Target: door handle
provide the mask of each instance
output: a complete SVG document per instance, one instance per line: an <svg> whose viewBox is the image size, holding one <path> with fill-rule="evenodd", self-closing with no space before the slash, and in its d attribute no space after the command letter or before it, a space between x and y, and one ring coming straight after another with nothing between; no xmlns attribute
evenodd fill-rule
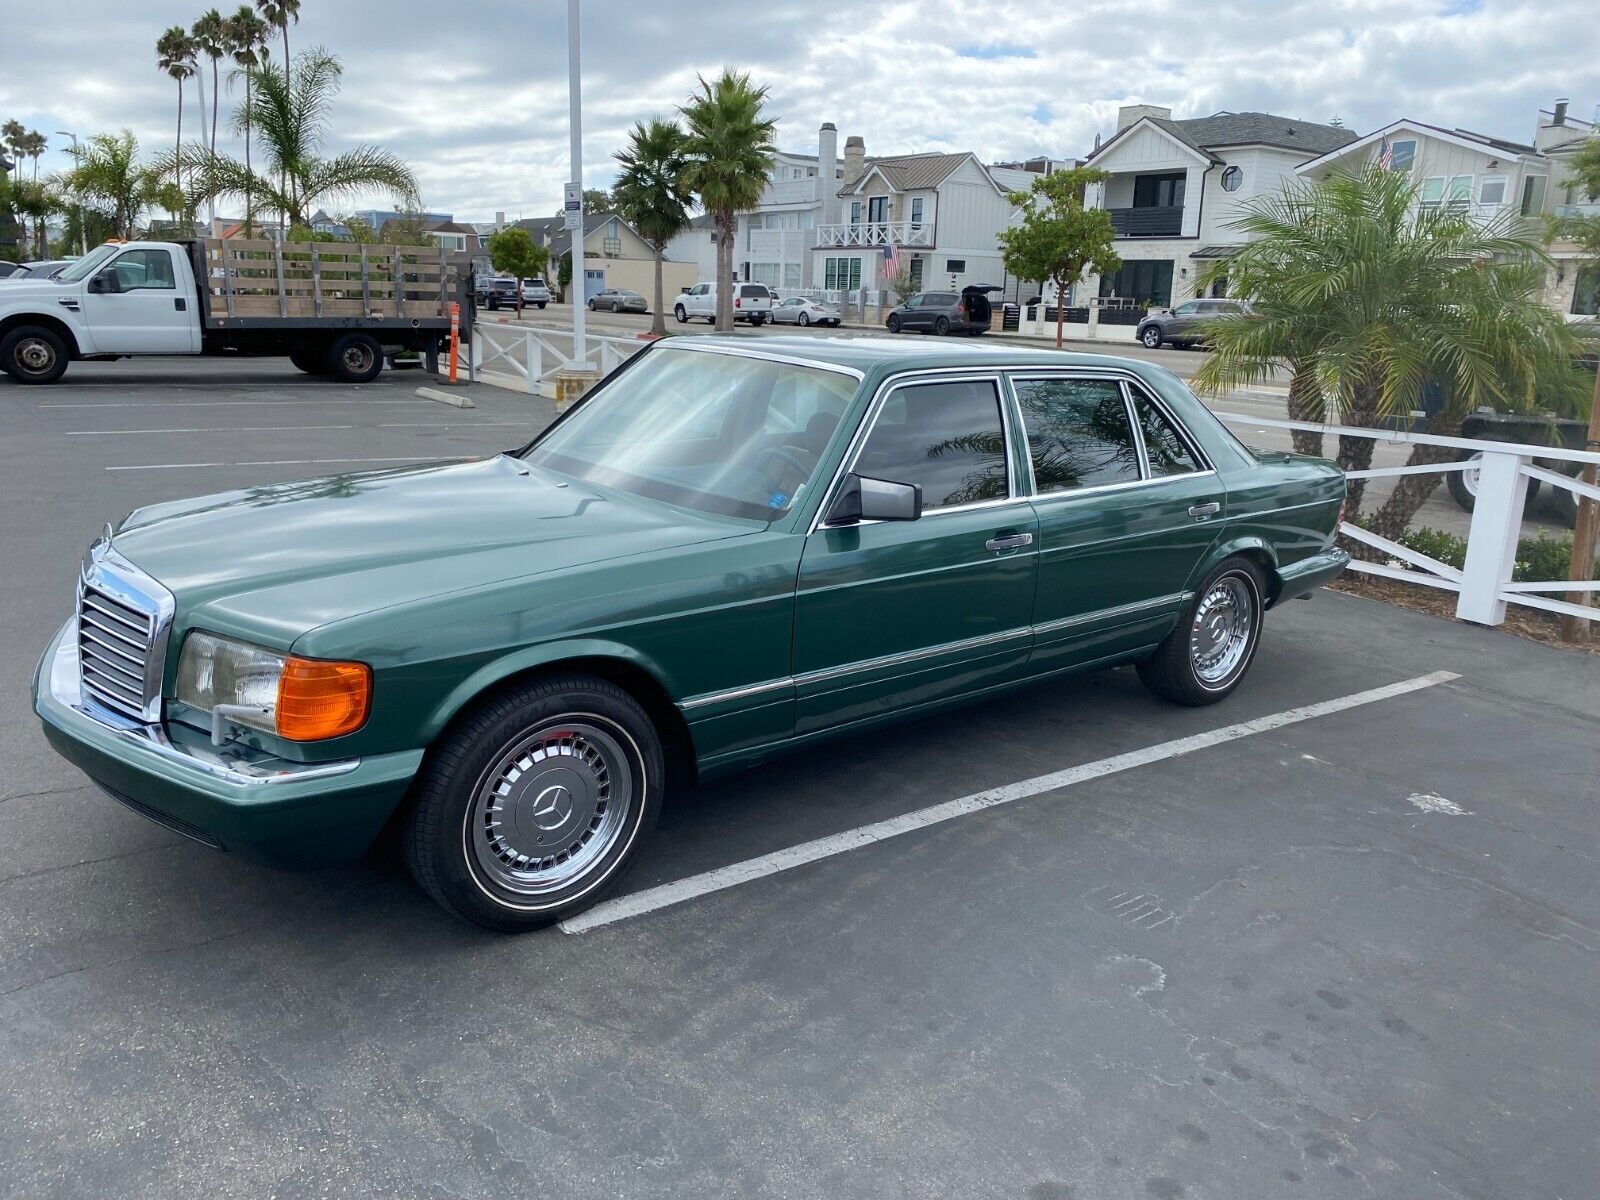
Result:
<svg viewBox="0 0 1600 1200"><path fill-rule="evenodd" d="M985 544L987 550L994 552L1000 552L1022 548L1033 543L1033 535L1029 531L996 536L987 540Z"/></svg>
<svg viewBox="0 0 1600 1200"><path fill-rule="evenodd" d="M174 304L175 310L181 312L186 311L186 299L181 297L174 299Z"/></svg>
<svg viewBox="0 0 1600 1200"><path fill-rule="evenodd" d="M1217 514L1220 510L1221 506L1219 502L1213 501L1194 505L1189 508L1188 512L1191 517L1202 518Z"/></svg>

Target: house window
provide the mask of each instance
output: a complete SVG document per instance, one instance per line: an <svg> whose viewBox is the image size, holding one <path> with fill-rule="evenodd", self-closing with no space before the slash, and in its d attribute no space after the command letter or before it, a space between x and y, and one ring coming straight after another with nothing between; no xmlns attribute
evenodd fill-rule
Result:
<svg viewBox="0 0 1600 1200"><path fill-rule="evenodd" d="M1486 177L1480 181L1479 187L1478 202L1481 206L1494 207L1500 207L1505 203L1507 188L1507 180L1503 177Z"/></svg>
<svg viewBox="0 0 1600 1200"><path fill-rule="evenodd" d="M920 228L923 220L924 202L923 196L912 197L910 204L910 219L914 228Z"/></svg>
<svg viewBox="0 0 1600 1200"><path fill-rule="evenodd" d="M921 290L923 286L924 272L924 259L920 256L913 256L910 260L909 270L911 288Z"/></svg>
<svg viewBox="0 0 1600 1200"><path fill-rule="evenodd" d="M602 240L602 252L607 257L616 257L620 256L621 246L621 239L618 237L607 237Z"/></svg>
<svg viewBox="0 0 1600 1200"><path fill-rule="evenodd" d="M1427 177L1422 182L1420 193L1420 203L1425 207L1437 207L1443 199L1446 181L1444 176Z"/></svg>
<svg viewBox="0 0 1600 1200"><path fill-rule="evenodd" d="M1451 178L1446 194L1446 203L1452 210L1463 211L1470 205L1473 179L1471 175L1459 175Z"/></svg>
<svg viewBox="0 0 1600 1200"><path fill-rule="evenodd" d="M1132 207L1136 208L1157 207L1182 207L1185 199L1186 174L1182 172L1155 175L1143 175L1135 177Z"/></svg>
<svg viewBox="0 0 1600 1200"><path fill-rule="evenodd" d="M802 266L798 263L785 263L783 269L783 281L781 286L787 289L795 289L802 286Z"/></svg>
<svg viewBox="0 0 1600 1200"><path fill-rule="evenodd" d="M1573 315L1600 316L1600 266L1585 266L1579 268L1575 277L1574 295L1570 311Z"/></svg>
<svg viewBox="0 0 1600 1200"><path fill-rule="evenodd" d="M964 259L947 259L945 269L947 273L954 274L964 274L966 271L966 264Z"/></svg>
<svg viewBox="0 0 1600 1200"><path fill-rule="evenodd" d="M1126 261L1115 273L1101 277L1099 291L1100 297L1114 297L1133 300L1139 303L1161 307L1170 305L1172 292L1173 262L1165 260Z"/></svg>
<svg viewBox="0 0 1600 1200"><path fill-rule="evenodd" d="M888 196L875 196L868 199L868 223L879 224L887 221L887 212Z"/></svg>
<svg viewBox="0 0 1600 1200"><path fill-rule="evenodd" d="M1389 151L1391 158L1389 169L1399 172L1409 172L1413 167L1415 160L1417 143L1415 139L1404 139L1394 141L1389 143Z"/></svg>
<svg viewBox="0 0 1600 1200"><path fill-rule="evenodd" d="M828 290L854 290L861 288L861 261L859 257L829 257L824 260L824 287Z"/></svg>
<svg viewBox="0 0 1600 1200"><path fill-rule="evenodd" d="M1226 192L1234 192L1241 186L1243 177L1241 168L1237 166L1228 166L1221 175L1221 185Z"/></svg>
<svg viewBox="0 0 1600 1200"><path fill-rule="evenodd" d="M1547 177L1541 175L1527 176L1524 181L1520 211L1522 215L1531 216L1541 213L1544 209Z"/></svg>
<svg viewBox="0 0 1600 1200"><path fill-rule="evenodd" d="M850 224L859 224L861 220L861 201L852 201L850 209Z"/></svg>

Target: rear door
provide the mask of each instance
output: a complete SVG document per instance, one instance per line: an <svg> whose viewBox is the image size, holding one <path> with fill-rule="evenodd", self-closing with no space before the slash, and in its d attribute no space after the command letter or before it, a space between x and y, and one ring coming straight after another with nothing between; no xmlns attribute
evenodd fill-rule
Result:
<svg viewBox="0 0 1600 1200"><path fill-rule="evenodd" d="M1193 441L1159 403L1130 376L1087 373L1019 375L1011 379L1032 472L1040 533L1040 569L1031 670L1044 670L1091 661L1161 640L1186 601L1190 577L1221 529L1226 496L1219 478Z"/></svg>
<svg viewBox="0 0 1600 1200"><path fill-rule="evenodd" d="M864 522L831 527L823 522L809 535L801 563L795 609L794 674L797 691L797 733L813 732L1018 678L1028 658L1036 567L1037 521L1024 493L996 374L911 378L880 392L859 445L844 470L921 486L924 514L914 521Z"/></svg>
<svg viewBox="0 0 1600 1200"><path fill-rule="evenodd" d="M97 353L138 354L186 354L199 352L199 325L186 265L175 261L174 251L157 247L134 247L114 257L83 285L82 305L85 323L90 326Z"/></svg>

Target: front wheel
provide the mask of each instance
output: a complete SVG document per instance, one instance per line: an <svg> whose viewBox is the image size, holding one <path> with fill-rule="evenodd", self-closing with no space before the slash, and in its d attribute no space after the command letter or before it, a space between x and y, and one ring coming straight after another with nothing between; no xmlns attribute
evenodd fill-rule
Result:
<svg viewBox="0 0 1600 1200"><path fill-rule="evenodd" d="M1259 569L1245 557L1231 557L1214 569L1184 610L1176 626L1151 657L1136 665L1140 678L1153 693L1172 702L1188 706L1201 706L1219 702L1236 688L1250 666L1259 643L1264 605L1263 577Z"/></svg>
<svg viewBox="0 0 1600 1200"><path fill-rule="evenodd" d="M546 926L594 905L616 884L649 837L659 812L665 773L661 742L647 714L631 695L600 677L573 674L548 677L509 689L469 710L433 748L418 780L403 847L408 867L423 889L450 912L490 929L513 932Z"/></svg>
<svg viewBox="0 0 1600 1200"><path fill-rule="evenodd" d="M383 367L382 349L379 342L369 334L358 333L345 335L334 340L328 350L328 370L334 379L347 383L369 383L377 378Z"/></svg>
<svg viewBox="0 0 1600 1200"><path fill-rule="evenodd" d="M542 311L546 308L546 302L537 302L537 308Z"/></svg>
<svg viewBox="0 0 1600 1200"><path fill-rule="evenodd" d="M674 309L675 320L679 323L686 323L688 318L686 311L683 305L679 304Z"/></svg>
<svg viewBox="0 0 1600 1200"><path fill-rule="evenodd" d="M1140 336L1141 344L1150 349L1157 349L1162 345L1163 339L1161 331L1157 326L1150 326L1145 329Z"/></svg>
<svg viewBox="0 0 1600 1200"><path fill-rule="evenodd" d="M902 327L900 316L891 314L888 318L886 323L886 327L889 332L896 334L900 332Z"/></svg>
<svg viewBox="0 0 1600 1200"><path fill-rule="evenodd" d="M24 384L47 384L57 381L67 368L68 356L65 344L56 333L46 327L25 325L14 328L0 340L0 362L4 367L5 372Z"/></svg>

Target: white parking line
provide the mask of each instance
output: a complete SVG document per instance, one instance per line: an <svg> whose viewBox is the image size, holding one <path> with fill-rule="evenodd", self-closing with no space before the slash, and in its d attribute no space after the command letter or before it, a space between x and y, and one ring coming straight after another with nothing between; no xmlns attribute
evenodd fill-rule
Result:
<svg viewBox="0 0 1600 1200"><path fill-rule="evenodd" d="M291 432L345 430L379 428L417 428L448 429L468 427L527 427L527 422L470 422L446 422L382 423L371 425L278 426L272 427L198 427L145 429L64 431L65 436L116 436L185 433Z"/></svg>
<svg viewBox="0 0 1600 1200"><path fill-rule="evenodd" d="M105 466L104 471L134 471L203 468L264 466L271 465L300 465L352 463L450 462L467 461L464 456L447 457L430 455L426 456L304 459L290 460L262 460L235 462L196 462L161 464Z"/></svg>
<svg viewBox="0 0 1600 1200"><path fill-rule="evenodd" d="M1455 672L1441 671L1357 693L1289 710L1091 762L970 795L611 900L559 923L563 933L576 934L651 912L944 822L1008 803L1313 719L1414 692L1459 678Z"/></svg>
<svg viewBox="0 0 1600 1200"><path fill-rule="evenodd" d="M349 399L330 398L326 399L292 400L207 401L80 402L50 403L37 405L42 409L150 407L172 406L193 407L240 406L265 407L314 404L320 407L332 404L359 404L365 406L380 404L394 404L427 405L433 402L414 398L381 399L377 398Z"/></svg>

